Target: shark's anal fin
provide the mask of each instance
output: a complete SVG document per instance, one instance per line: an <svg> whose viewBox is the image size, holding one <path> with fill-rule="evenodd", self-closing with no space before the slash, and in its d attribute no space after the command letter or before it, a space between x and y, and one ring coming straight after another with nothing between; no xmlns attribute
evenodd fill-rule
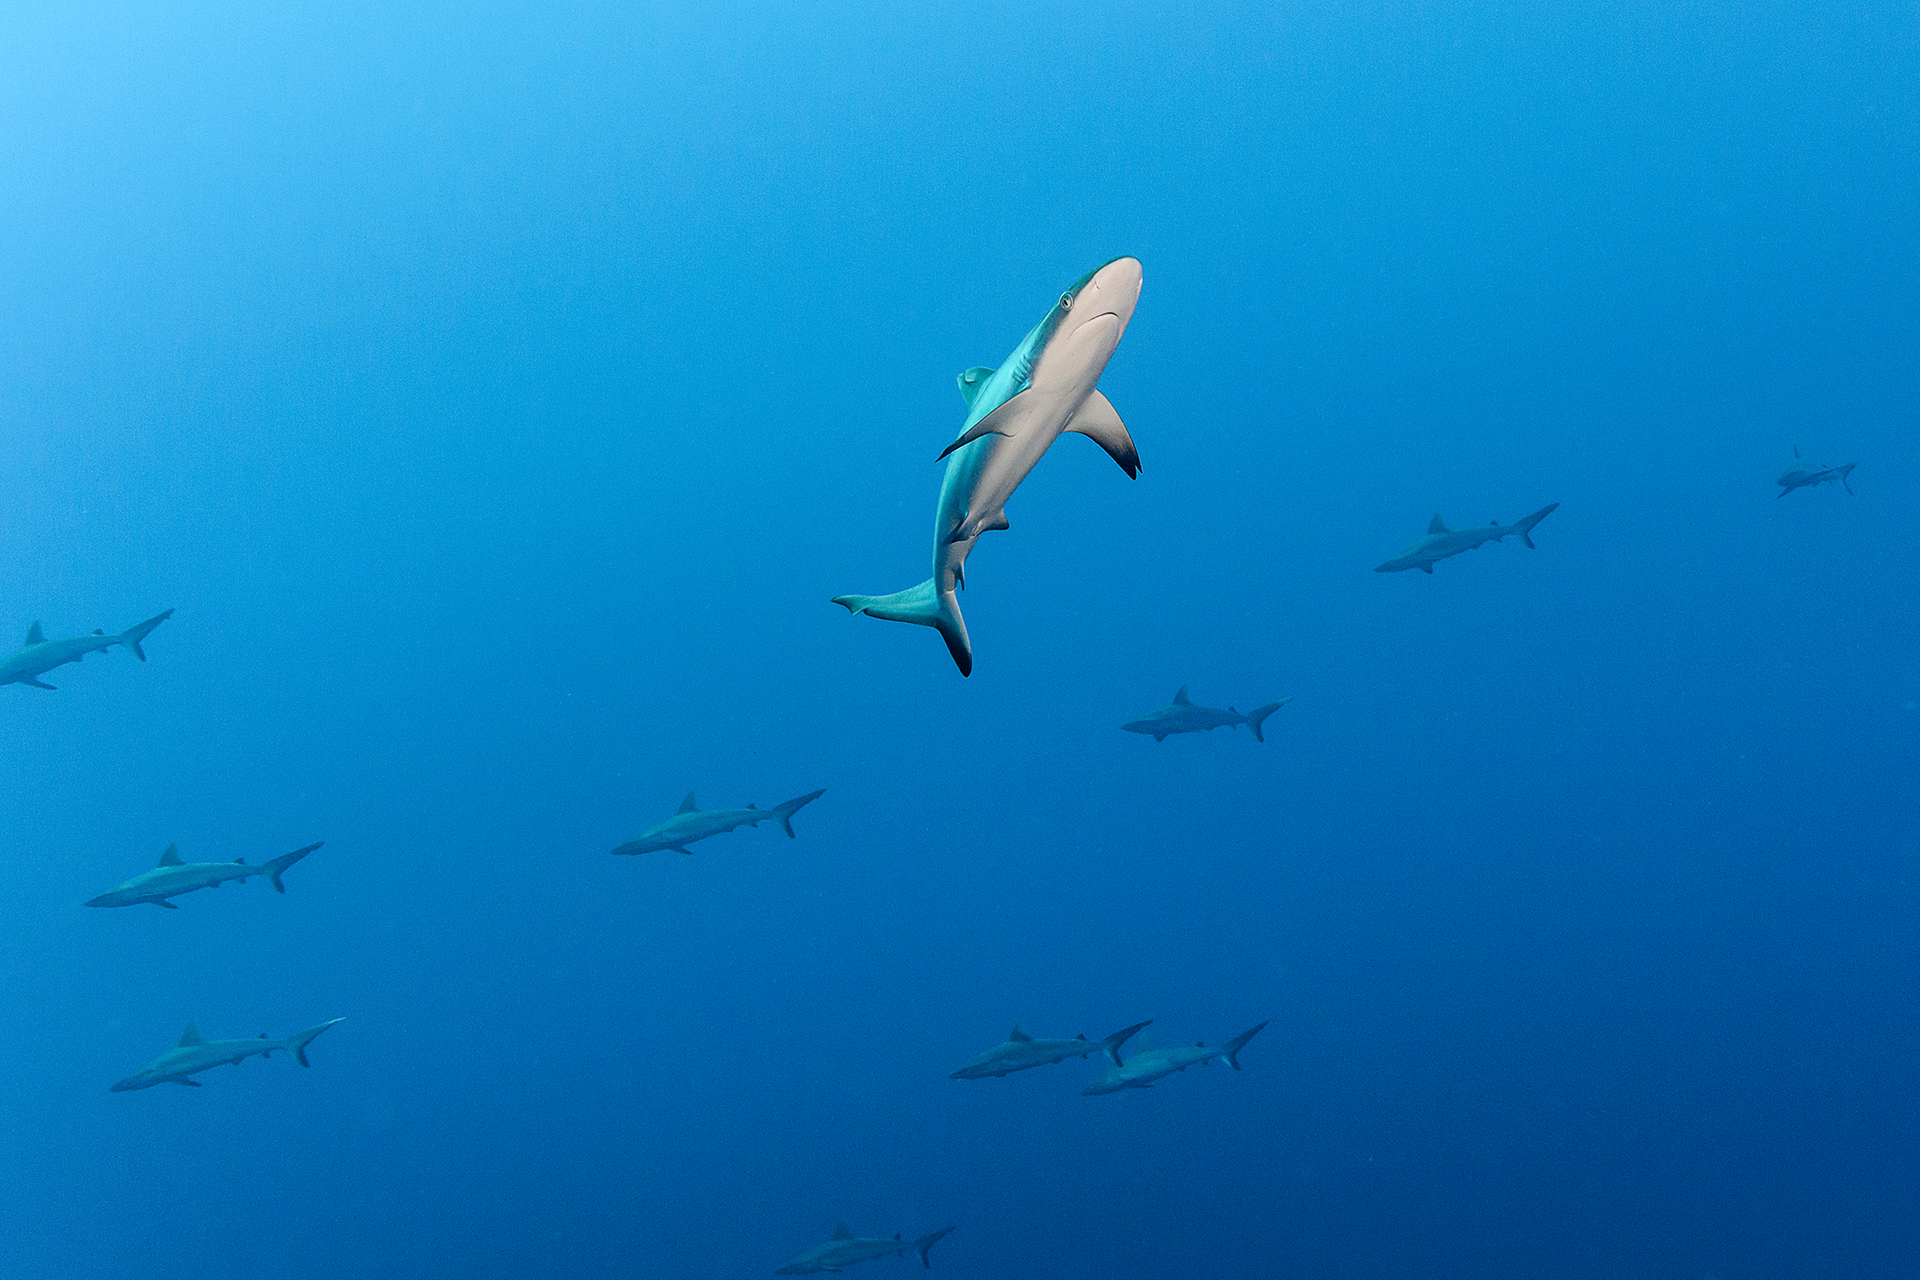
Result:
<svg viewBox="0 0 1920 1280"><path fill-rule="evenodd" d="M1100 391L1095 388L1063 429L1087 435L1100 445L1131 478L1136 478L1142 468L1137 450L1117 412Z"/></svg>
<svg viewBox="0 0 1920 1280"><path fill-rule="evenodd" d="M995 370L987 367L973 367L958 375L957 382L964 399L970 408Z"/></svg>
<svg viewBox="0 0 1920 1280"><path fill-rule="evenodd" d="M989 434L1016 436L1032 400L1030 391L1021 391L986 415L941 452L938 459L944 459L951 453Z"/></svg>
<svg viewBox="0 0 1920 1280"><path fill-rule="evenodd" d="M1427 534L1432 535L1449 532L1440 514L1436 513L1432 516Z"/></svg>
<svg viewBox="0 0 1920 1280"><path fill-rule="evenodd" d="M690 791L683 800L677 811L679 815L698 811L695 801L695 793Z"/></svg>

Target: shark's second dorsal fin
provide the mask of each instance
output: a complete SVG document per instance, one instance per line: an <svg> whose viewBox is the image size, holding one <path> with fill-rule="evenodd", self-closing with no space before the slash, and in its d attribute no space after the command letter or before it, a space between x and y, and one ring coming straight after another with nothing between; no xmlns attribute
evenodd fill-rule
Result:
<svg viewBox="0 0 1920 1280"><path fill-rule="evenodd" d="M837 1225L832 1237L835 1241L844 1240L851 1240L855 1238L846 1223L842 1222Z"/></svg>
<svg viewBox="0 0 1920 1280"><path fill-rule="evenodd" d="M177 854L177 845L170 844L163 852L157 865L163 867L184 865L183 859Z"/></svg>
<svg viewBox="0 0 1920 1280"><path fill-rule="evenodd" d="M203 1043L202 1037L198 1031L196 1023L190 1021L183 1032L177 1047L197 1046Z"/></svg>
<svg viewBox="0 0 1920 1280"><path fill-rule="evenodd" d="M957 375L957 382L966 404L970 407L995 370L987 367L973 367Z"/></svg>
<svg viewBox="0 0 1920 1280"><path fill-rule="evenodd" d="M1174 695L1172 700L1174 705L1191 705L1190 699L1188 695L1188 685L1183 684Z"/></svg>
<svg viewBox="0 0 1920 1280"><path fill-rule="evenodd" d="M1428 534L1432 535L1450 532L1445 525L1442 517L1439 513L1435 513L1429 525Z"/></svg>
<svg viewBox="0 0 1920 1280"><path fill-rule="evenodd" d="M683 814L697 811L697 806L695 802L695 793L689 792L683 800L677 812Z"/></svg>
<svg viewBox="0 0 1920 1280"><path fill-rule="evenodd" d="M1022 1024L1016 1023L1009 1035L1009 1042L1024 1042L1032 1039L1029 1033L1025 1032Z"/></svg>
<svg viewBox="0 0 1920 1280"><path fill-rule="evenodd" d="M36 621L31 624L23 645L32 645L44 642L44 638L41 621Z"/></svg>

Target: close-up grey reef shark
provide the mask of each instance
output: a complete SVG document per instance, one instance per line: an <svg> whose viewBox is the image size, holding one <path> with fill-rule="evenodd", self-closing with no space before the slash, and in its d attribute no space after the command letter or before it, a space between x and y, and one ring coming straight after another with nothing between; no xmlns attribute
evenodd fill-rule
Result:
<svg viewBox="0 0 1920 1280"><path fill-rule="evenodd" d="M776 1270L775 1274L796 1275L843 1271L846 1267L865 1261L912 1252L917 1254L925 1267L930 1268L928 1253L931 1247L955 1229L949 1227L912 1241L906 1241L897 1235L892 1238L856 1238L844 1222L839 1224L829 1241L806 1251Z"/></svg>
<svg viewBox="0 0 1920 1280"><path fill-rule="evenodd" d="M948 460L936 509L932 577L918 585L887 596L843 595L832 598L852 613L938 628L962 676L970 675L973 664L972 646L954 593L965 586L964 564L981 532L1009 528L1004 505L1057 438L1068 431L1089 435L1133 478L1140 472L1139 455L1120 417L1096 386L1131 319L1144 279L1139 261L1121 256L1076 280L998 369L971 368L957 378L969 410L960 434L939 456Z"/></svg>
<svg viewBox="0 0 1920 1280"><path fill-rule="evenodd" d="M254 866L240 859L230 862L186 863L179 857L176 846L168 845L156 866L85 902L88 907L117 907L150 903L168 909L179 909L169 898L203 888L216 888L226 881L243 881L252 876L262 875L277 893L286 893L281 877L286 870L322 846L321 841Z"/></svg>
<svg viewBox="0 0 1920 1280"><path fill-rule="evenodd" d="M1837 482L1851 495L1850 477L1858 463L1849 463L1833 467L1807 462L1796 445L1794 449L1794 462L1775 480L1781 487L1777 497L1783 497L1796 489L1816 487L1821 484Z"/></svg>
<svg viewBox="0 0 1920 1280"><path fill-rule="evenodd" d="M776 821L790 838L796 836L790 819L801 808L825 793L823 788L765 810L749 805L744 809L698 810L693 792L688 793L675 815L611 851L615 855L636 855L669 849L689 855L688 844L746 826L754 826L769 820Z"/></svg>
<svg viewBox="0 0 1920 1280"><path fill-rule="evenodd" d="M110 635L98 630L87 636L47 640L38 621L32 624L20 649L0 660L0 684L19 683L50 690L57 688L38 678L64 664L79 662L88 653L101 652L115 645L123 646L140 661L147 661L141 643L149 633L171 616L172 608L116 634Z"/></svg>
<svg viewBox="0 0 1920 1280"><path fill-rule="evenodd" d="M1172 703L1121 725L1124 731L1153 736L1156 741L1163 741L1170 735L1208 731L1218 727L1247 726L1257 741L1264 742L1262 726L1266 718L1292 701L1291 697L1267 704L1243 714L1231 706L1224 709L1199 706L1190 701L1187 685L1183 684L1173 696Z"/></svg>
<svg viewBox="0 0 1920 1280"><path fill-rule="evenodd" d="M228 1064L237 1065L247 1057L257 1054L268 1059L275 1050L286 1050L303 1068L311 1065L305 1054L306 1047L323 1032L344 1019L336 1018L280 1039L269 1040L263 1033L255 1039L203 1040L195 1023L189 1023L176 1046L137 1071L111 1086L110 1092L124 1092L148 1088L165 1082L199 1088L200 1082L188 1077L215 1066Z"/></svg>
<svg viewBox="0 0 1920 1280"><path fill-rule="evenodd" d="M1250 1040L1269 1024L1264 1021L1216 1048L1201 1043L1190 1047L1140 1050L1123 1063L1117 1062L1107 1075L1082 1089L1082 1094L1088 1096L1108 1094L1127 1089L1143 1089L1172 1074L1222 1058L1236 1071L1240 1070L1238 1055Z"/></svg>
<svg viewBox="0 0 1920 1280"><path fill-rule="evenodd" d="M1532 529L1559 505L1556 501L1508 526L1494 521L1488 525L1456 530L1449 530L1437 512L1431 520L1427 536L1397 556L1376 567L1374 571L1381 573L1418 569L1431 575L1434 562L1474 549L1490 541L1497 542L1511 535L1518 535L1528 548L1535 548L1530 536Z"/></svg>
<svg viewBox="0 0 1920 1280"><path fill-rule="evenodd" d="M1097 1051L1106 1053L1116 1066L1120 1063L1119 1050L1126 1040L1150 1024L1149 1020L1123 1029L1099 1041L1089 1040L1084 1034L1072 1039L1037 1039L1028 1034L1020 1024L1016 1024L1005 1042L981 1053L950 1075L951 1079L980 1079L988 1077L1003 1077L1010 1073L1066 1061L1071 1058L1085 1058Z"/></svg>

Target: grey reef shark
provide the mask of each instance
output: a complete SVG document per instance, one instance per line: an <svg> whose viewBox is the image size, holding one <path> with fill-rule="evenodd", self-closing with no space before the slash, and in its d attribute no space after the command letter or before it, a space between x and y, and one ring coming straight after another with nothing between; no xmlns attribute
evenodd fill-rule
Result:
<svg viewBox="0 0 1920 1280"><path fill-rule="evenodd" d="M53 640L46 640L39 620L32 624L20 649L0 659L0 684L19 683L50 690L57 688L38 678L64 664L79 662L88 653L101 652L115 645L123 646L143 663L146 659L141 643L148 634L174 613L169 609L114 636L96 629L91 635Z"/></svg>
<svg viewBox="0 0 1920 1280"><path fill-rule="evenodd" d="M795 837L790 818L801 808L824 794L824 788L795 798L767 810L761 810L750 804L745 809L698 810L693 792L688 793L675 815L611 851L615 855L636 855L669 849L689 855L688 844L744 826L754 826L769 820L778 822L789 838Z"/></svg>
<svg viewBox="0 0 1920 1280"><path fill-rule="evenodd" d="M136 1072L111 1086L110 1092L123 1092L148 1088L165 1082L199 1088L200 1083L188 1077L213 1067L228 1064L238 1065L244 1058L257 1054L267 1059L275 1050L284 1050L292 1054L301 1067L311 1066L305 1052L307 1046L323 1032L344 1019L336 1018L281 1039L268 1040L263 1033L255 1039L203 1040L195 1023L189 1023L176 1046Z"/></svg>
<svg viewBox="0 0 1920 1280"><path fill-rule="evenodd" d="M1141 1050L1122 1063L1117 1063L1106 1076L1082 1089L1082 1095L1104 1095L1127 1089L1149 1088L1158 1080L1197 1065L1204 1065L1217 1058L1224 1058L1235 1071L1240 1070L1238 1054L1250 1040L1269 1024L1264 1021L1219 1047L1210 1047L1202 1043L1192 1047Z"/></svg>
<svg viewBox="0 0 1920 1280"><path fill-rule="evenodd" d="M1495 521L1487 525L1458 530L1449 530L1438 513L1433 516L1426 537L1406 550L1399 556L1376 567L1374 572L1383 573L1417 569L1431 575L1434 562L1477 548L1487 542L1497 542L1511 535L1518 535L1530 549L1535 546L1530 536L1532 529L1559 506L1556 501L1508 526Z"/></svg>
<svg viewBox="0 0 1920 1280"><path fill-rule="evenodd" d="M962 676L971 674L974 656L955 592L965 586L964 565L981 532L1009 528L1004 506L1062 432L1090 435L1132 478L1140 471L1139 455L1120 417L1096 386L1126 329L1138 301L1143 277L1140 262L1121 256L1082 277L1069 288L998 369L975 367L957 376L968 413L959 436L939 456L948 461L935 513L932 577L917 586L886 596L842 595L832 599L854 614L938 628Z"/></svg>
<svg viewBox="0 0 1920 1280"><path fill-rule="evenodd" d="M255 875L263 876L277 893L286 893L281 878L286 870L322 846L321 841L257 865L250 865L240 858L231 862L185 863L179 856L175 844L167 847L155 868L132 878L110 890L86 901L85 906L102 908L128 906L150 903L168 909L179 909L170 899L181 894L205 888L216 888L225 881L243 881Z"/></svg>
<svg viewBox="0 0 1920 1280"><path fill-rule="evenodd" d="M1083 1059L1096 1051L1104 1052L1116 1066L1120 1064L1119 1051L1124 1042L1150 1024L1150 1020L1118 1031L1102 1040L1092 1041L1083 1034L1073 1039L1035 1039L1016 1023L1006 1042L985 1051L952 1073L950 1079L980 1079L988 1077L1003 1077L1010 1073L1061 1062L1077 1057Z"/></svg>
<svg viewBox="0 0 1920 1280"><path fill-rule="evenodd" d="M1257 741L1264 742L1262 726L1265 719L1294 699L1290 697L1257 708L1243 715L1232 707L1221 709L1195 705L1190 701L1187 685L1183 684L1174 695L1170 705L1143 715L1122 725L1124 731L1153 736L1158 743L1170 735L1208 731L1219 727L1248 726Z"/></svg>
<svg viewBox="0 0 1920 1280"><path fill-rule="evenodd" d="M889 1238L856 1238L844 1222L839 1224L829 1242L808 1250L776 1270L775 1274L798 1275L843 1271L846 1267L862 1262L888 1256L902 1255L910 1251L918 1254L924 1266L930 1268L928 1253L931 1247L955 1228L949 1227L912 1241L904 1241L899 1235Z"/></svg>
<svg viewBox="0 0 1920 1280"><path fill-rule="evenodd" d="M1796 489L1814 487L1824 483L1838 482L1849 494L1853 493L1848 479L1858 463L1849 463L1836 467L1827 467L1807 462L1802 458L1799 448L1794 446L1794 463L1776 479L1781 488L1777 497L1782 497Z"/></svg>

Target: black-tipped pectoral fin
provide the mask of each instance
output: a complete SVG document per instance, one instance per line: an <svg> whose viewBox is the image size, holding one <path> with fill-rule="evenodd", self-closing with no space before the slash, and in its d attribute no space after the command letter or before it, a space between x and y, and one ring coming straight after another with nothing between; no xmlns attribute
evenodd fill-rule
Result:
<svg viewBox="0 0 1920 1280"><path fill-rule="evenodd" d="M1418 567L1425 573L1430 575L1434 572L1431 562L1422 562Z"/></svg>
<svg viewBox="0 0 1920 1280"><path fill-rule="evenodd" d="M946 447L938 457L944 460L949 454L990 434L998 434L1011 437L1017 434L1030 402L1031 391L1022 391L996 408Z"/></svg>
<svg viewBox="0 0 1920 1280"><path fill-rule="evenodd" d="M1137 478L1141 468L1138 452L1127 430L1110 402L1096 389L1089 396L1064 429L1086 435L1100 445L1131 478Z"/></svg>
<svg viewBox="0 0 1920 1280"><path fill-rule="evenodd" d="M38 688L52 691L58 688L43 681L35 676L22 676L19 682Z"/></svg>

